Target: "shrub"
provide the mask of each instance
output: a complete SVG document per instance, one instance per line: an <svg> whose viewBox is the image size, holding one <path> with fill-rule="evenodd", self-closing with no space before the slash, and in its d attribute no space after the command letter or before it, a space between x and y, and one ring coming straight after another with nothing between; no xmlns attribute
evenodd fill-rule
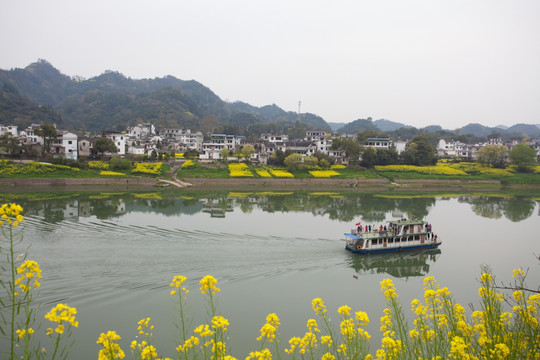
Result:
<svg viewBox="0 0 540 360"><path fill-rule="evenodd" d="M120 159L117 157L112 157L109 163L109 168L112 170L131 170L132 166L132 162L126 159Z"/></svg>

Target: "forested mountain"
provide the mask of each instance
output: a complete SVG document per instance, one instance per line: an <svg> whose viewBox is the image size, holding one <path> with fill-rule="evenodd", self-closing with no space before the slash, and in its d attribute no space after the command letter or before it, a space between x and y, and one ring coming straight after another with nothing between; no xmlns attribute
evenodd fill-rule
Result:
<svg viewBox="0 0 540 360"><path fill-rule="evenodd" d="M347 124L332 123L332 127L321 117L308 113L287 112L275 104L259 107L242 102L229 103L224 101L207 87L194 80L187 81L168 76L162 78L133 80L117 72L109 71L87 80L77 77L72 78L61 73L44 59L22 69L0 70L0 124L6 125L13 124L23 128L33 123L55 123L60 127L80 133L86 131L97 134L105 130L123 131L128 126L143 122L152 122L157 128L172 127L189 128L207 133L216 131L257 136L264 132L284 133L294 137L301 137L305 130L322 130L353 134L369 130L404 139L418 133L469 135L479 138L497 135L505 138L540 137L540 128L536 125L518 124L506 129L500 126L491 128L478 124L470 124L460 129L443 130L438 124L419 129L400 123L387 120L358 119Z"/></svg>
<svg viewBox="0 0 540 360"><path fill-rule="evenodd" d="M378 131L380 130L373 123L371 118L366 118L368 119L358 119L348 124L337 130L338 132L343 133L354 134L362 132L369 130Z"/></svg>
<svg viewBox="0 0 540 360"><path fill-rule="evenodd" d="M373 123L379 130L384 132L397 130L401 128L405 128L412 127L398 122L394 122L389 120L384 119L380 119L378 120L373 121Z"/></svg>
<svg viewBox="0 0 540 360"><path fill-rule="evenodd" d="M157 128L172 127L182 127L197 130L213 131L228 126L247 132L247 126L258 124L273 123L278 124L276 131L292 127L297 121L309 128L329 130L328 124L321 118L312 114L298 114L285 111L275 105L258 108L247 104L237 103L231 104L222 100L208 88L194 80L186 81L169 76L163 78L134 80L117 72L107 71L101 75L87 80L72 78L62 74L46 61L41 60L23 69L0 70L0 86L5 84L11 89L15 89L26 102L36 107L47 105L55 109L64 121L62 127L76 131L88 131L94 133L99 133L104 130L120 131L131 125L143 122L152 122ZM5 99L0 99L0 122L4 124L14 123L16 118L21 118L14 109L12 104L8 104ZM24 120L17 123L21 128L30 125L30 117L23 115ZM41 122L47 122L50 116L42 118Z"/></svg>
<svg viewBox="0 0 540 360"><path fill-rule="evenodd" d="M0 122L6 125L17 125L19 128L28 126L29 124L36 123L38 124L43 123L51 124L55 123L61 126L64 125L61 115L51 107L46 105L39 105L22 96L14 86L8 83L4 83L3 85L0 85L0 119L11 119L7 122L1 121Z"/></svg>

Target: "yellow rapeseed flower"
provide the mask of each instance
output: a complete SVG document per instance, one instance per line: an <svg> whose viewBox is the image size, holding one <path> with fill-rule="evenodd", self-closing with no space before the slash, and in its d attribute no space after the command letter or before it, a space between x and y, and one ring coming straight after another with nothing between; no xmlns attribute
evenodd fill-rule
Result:
<svg viewBox="0 0 540 360"><path fill-rule="evenodd" d="M292 355L301 342L301 338L297 337L292 337L289 341L290 349L285 349L285 352L290 355Z"/></svg>
<svg viewBox="0 0 540 360"><path fill-rule="evenodd" d="M185 287L182 287L182 285L187 279L186 277L181 275L178 275L174 277L170 285L170 287L174 287L175 288L180 289L186 294L190 293L189 292ZM169 293L172 295L178 294L176 290L173 290Z"/></svg>
<svg viewBox="0 0 540 360"><path fill-rule="evenodd" d="M321 344L327 344L329 348L330 347L331 347L333 343L331 336L328 335L324 336L320 336Z"/></svg>
<svg viewBox="0 0 540 360"><path fill-rule="evenodd" d="M0 217L14 227L18 227L19 222L25 221L22 215L23 209L20 205L13 203L9 204L3 204L0 208ZM0 227L3 223L3 221L0 221Z"/></svg>
<svg viewBox="0 0 540 360"><path fill-rule="evenodd" d="M348 306L346 305L344 305L338 308L338 313L344 316L349 316L349 315L351 308Z"/></svg>
<svg viewBox="0 0 540 360"><path fill-rule="evenodd" d="M314 298L312 301L312 307L316 314L318 314L322 315L327 312L326 308L322 299L320 298Z"/></svg>
<svg viewBox="0 0 540 360"><path fill-rule="evenodd" d="M200 285L201 285L200 289L203 295L204 294L210 293L211 295L215 295L215 293L220 291L220 289L214 285L218 282L217 281L213 276L209 275L207 275L200 280Z"/></svg>
<svg viewBox="0 0 540 360"><path fill-rule="evenodd" d="M369 318L367 313L362 311L360 311L355 313L356 320L360 326L367 326L369 323Z"/></svg>
<svg viewBox="0 0 540 360"><path fill-rule="evenodd" d="M318 325L316 320L314 319L308 319L307 324L308 325L306 325L309 331L310 332L314 332L312 331L319 332L321 331L318 329Z"/></svg>
<svg viewBox="0 0 540 360"><path fill-rule="evenodd" d="M59 304L54 307L45 315L45 319L58 323L58 325L54 331L59 334L62 334L64 331L64 324L68 324L74 327L78 327L78 322L75 318L75 314L77 313L77 309L74 307L70 307L64 304ZM53 332L47 331L48 335Z"/></svg>
<svg viewBox="0 0 540 360"><path fill-rule="evenodd" d="M115 331L109 331L106 333L101 333L96 343L103 345L98 354L98 360L106 360L123 359L125 356L125 354L118 343L121 338Z"/></svg>
<svg viewBox="0 0 540 360"><path fill-rule="evenodd" d="M322 357L321 360L334 360L335 358L335 356L329 353L325 353Z"/></svg>
<svg viewBox="0 0 540 360"><path fill-rule="evenodd" d="M266 322L271 325L275 327L277 329L280 324L278 316L274 313L271 313L267 315Z"/></svg>
<svg viewBox="0 0 540 360"><path fill-rule="evenodd" d="M264 350L258 351L250 352L248 356L247 355L246 360L270 360L272 359L272 355L270 351L270 350L265 348Z"/></svg>
<svg viewBox="0 0 540 360"><path fill-rule="evenodd" d="M194 332L199 334L202 337L209 337L213 335L213 332L210 328L208 324L204 324L206 325L199 325L199 326L195 328Z"/></svg>
<svg viewBox="0 0 540 360"><path fill-rule="evenodd" d="M229 323L227 319L222 316L214 316L212 319L212 327L215 329L222 329L223 331L227 331L227 326L229 326Z"/></svg>
<svg viewBox="0 0 540 360"><path fill-rule="evenodd" d="M520 268L516 269L515 270L514 268L512 277L514 278L519 277L523 277L525 276L525 272Z"/></svg>
<svg viewBox="0 0 540 360"><path fill-rule="evenodd" d="M353 321L350 319L344 319L340 324L340 330L342 335L348 339L352 339L354 337L355 333L355 327Z"/></svg>
<svg viewBox="0 0 540 360"><path fill-rule="evenodd" d="M149 359L148 360L156 358L158 355L156 351L156 349L153 345L149 345L145 347L144 347L141 352L141 359L145 360Z"/></svg>
<svg viewBox="0 0 540 360"><path fill-rule="evenodd" d="M17 268L16 272L22 276L16 279L15 285L20 287L23 292L28 292L32 288L40 287L40 282L37 280L42 277L41 274L41 270L38 263L35 261L30 260L26 260ZM32 278L34 280L33 285L31 282Z"/></svg>
<svg viewBox="0 0 540 360"><path fill-rule="evenodd" d="M491 274L487 273L483 273L481 276L481 281L485 283L486 282L491 282L493 280Z"/></svg>
<svg viewBox="0 0 540 360"><path fill-rule="evenodd" d="M261 327L260 332L261 335L257 338L257 341L261 341L263 338L268 339L271 343L275 337L276 329L273 325L266 323Z"/></svg>

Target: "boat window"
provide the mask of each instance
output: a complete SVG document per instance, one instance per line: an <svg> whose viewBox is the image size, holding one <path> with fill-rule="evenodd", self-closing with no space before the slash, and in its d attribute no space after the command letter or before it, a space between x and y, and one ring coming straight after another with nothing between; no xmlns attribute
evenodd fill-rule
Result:
<svg viewBox="0 0 540 360"><path fill-rule="evenodd" d="M419 240L420 238L420 236L419 235L415 235L414 238L415 240Z"/></svg>

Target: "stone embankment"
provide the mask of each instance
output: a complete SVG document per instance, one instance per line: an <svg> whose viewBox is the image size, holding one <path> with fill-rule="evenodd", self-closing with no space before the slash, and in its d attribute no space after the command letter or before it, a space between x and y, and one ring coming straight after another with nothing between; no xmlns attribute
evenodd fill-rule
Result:
<svg viewBox="0 0 540 360"><path fill-rule="evenodd" d="M5 187L11 186L12 187L39 186L101 186L116 185L139 186L153 186L156 184L156 180L152 178L129 178L111 177L109 178L0 178L0 186Z"/></svg>
<svg viewBox="0 0 540 360"><path fill-rule="evenodd" d="M106 178L0 178L0 187L6 188L15 187L78 187L93 186L97 187L110 186L138 187L173 186L180 188L192 187L199 189L235 189L258 188L276 188L299 189L320 188L337 190L341 189L376 190L392 189L405 190L431 190L442 189L453 190L476 189L501 189L501 183L497 180L455 180L433 179L396 179L392 182L385 178L367 179L282 179L275 178L265 179L243 178L191 178L179 179L174 177L170 179L138 178L110 177Z"/></svg>

